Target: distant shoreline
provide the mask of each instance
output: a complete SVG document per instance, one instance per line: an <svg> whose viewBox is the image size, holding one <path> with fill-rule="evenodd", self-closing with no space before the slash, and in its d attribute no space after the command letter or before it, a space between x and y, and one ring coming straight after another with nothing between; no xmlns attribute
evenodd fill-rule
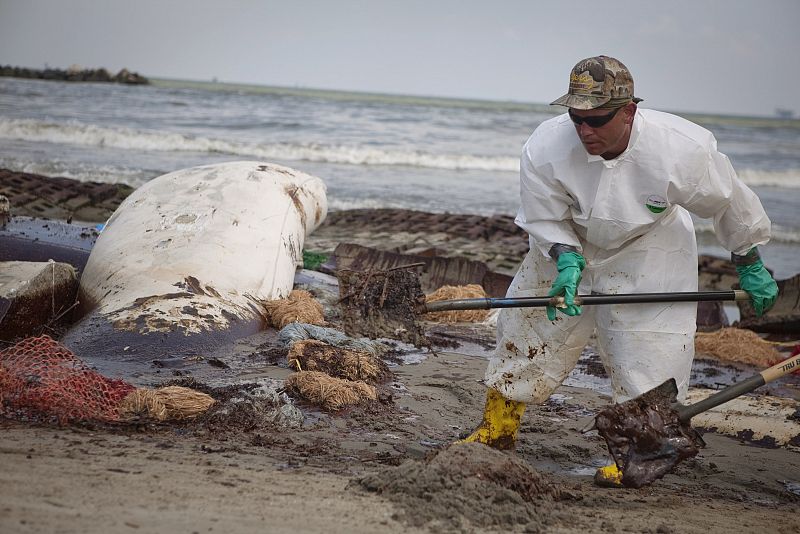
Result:
<svg viewBox="0 0 800 534"><path fill-rule="evenodd" d="M397 93L326 87L288 86L217 80L186 79L165 77L150 77L151 85L159 87L186 88L215 91L243 92L253 94L293 95L331 100L355 100L361 102L395 103L409 105L429 105L441 107L454 107L468 109L483 109L525 113L533 112L555 116L565 112L564 108L540 102L440 95ZM686 111L659 107L653 109L674 114L695 122L704 123L735 124L743 122L749 124L762 122L768 126L779 124L794 128L800 127L800 118L795 116L788 118L775 115L761 114L746 114L727 112ZM639 107L646 108L651 107L645 104Z"/></svg>
<svg viewBox="0 0 800 534"><path fill-rule="evenodd" d="M118 73L113 75L105 68L85 69L75 66L69 68L65 70L49 68L43 69L35 69L5 65L1 65L0 70L0 76L7 77L75 82L85 82L118 83L132 85L150 85L150 80L136 72L132 72L125 68L121 69Z"/></svg>

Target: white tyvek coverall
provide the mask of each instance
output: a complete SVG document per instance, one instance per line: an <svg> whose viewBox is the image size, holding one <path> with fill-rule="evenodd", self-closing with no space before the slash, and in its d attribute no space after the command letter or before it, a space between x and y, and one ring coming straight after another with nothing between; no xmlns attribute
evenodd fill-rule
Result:
<svg viewBox="0 0 800 534"><path fill-rule="evenodd" d="M738 179L727 157L717 151L716 140L710 132L677 116L650 110L637 110L627 150L611 161L586 153L567 114L546 121L536 129L524 147L521 162L521 207L515 222L529 233L531 247L508 291L510 297L546 295L557 275L555 263L547 254L554 243L575 246L587 262L577 294L697 291L697 246L690 212L702 218L713 218L716 237L725 248L739 255L770 240L770 222L757 196ZM503 308L498 319L497 347L486 371L486 382L508 399L530 403L543 403L570 373L596 327L601 358L611 378L615 403L638 396L674 376L682 399L688 389L696 326L696 303L585 305L580 316L570 317L558 312L556 321L548 321L544 308Z"/></svg>

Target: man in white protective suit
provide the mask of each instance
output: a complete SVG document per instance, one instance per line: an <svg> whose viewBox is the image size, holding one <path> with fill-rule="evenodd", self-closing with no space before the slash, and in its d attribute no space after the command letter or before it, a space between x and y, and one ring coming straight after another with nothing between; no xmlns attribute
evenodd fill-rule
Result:
<svg viewBox="0 0 800 534"><path fill-rule="evenodd" d="M583 309L574 303L575 294L602 294L698 291L698 263L696 239L690 214L712 219L718 241L732 253L742 289L749 293L758 316L771 308L777 296L777 285L759 258L757 247L769 241L771 224L757 196L739 180L727 157L718 151L715 137L702 127L671 114L637 108L632 75L620 61L605 55L581 60L571 71L568 93L552 103L567 107L569 112L541 123L524 146L521 159L521 205L515 222L529 233L530 248L507 293L511 297L563 294L566 308L503 308L498 319L497 348L486 370L488 392L483 422L464 441L478 441L497 448L513 448L526 403L543 403L570 373L595 329L599 352L612 384L615 403L635 397L675 377L681 399L687 392L694 349L697 303L635 304L592 306ZM621 474L615 464L599 469L594 480L601 485L621 485Z"/></svg>

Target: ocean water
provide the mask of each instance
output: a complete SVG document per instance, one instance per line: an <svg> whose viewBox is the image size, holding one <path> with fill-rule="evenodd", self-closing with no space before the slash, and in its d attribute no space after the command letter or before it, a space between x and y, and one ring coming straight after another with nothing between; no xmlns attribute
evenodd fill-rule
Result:
<svg viewBox="0 0 800 534"><path fill-rule="evenodd" d="M283 164L323 178L327 184L330 209L397 207L437 212L514 215L518 205L518 166L521 147L536 125L561 111L541 104L463 100L160 80L149 86L57 82L0 78L0 167L19 171L138 186L163 173L196 165L235 160L261 160ZM757 192L773 222L773 239L761 252L779 280L800 273L800 120L701 115L685 115L715 133L721 150L729 156L742 179ZM696 220L700 251L727 256L714 238L709 221Z"/></svg>

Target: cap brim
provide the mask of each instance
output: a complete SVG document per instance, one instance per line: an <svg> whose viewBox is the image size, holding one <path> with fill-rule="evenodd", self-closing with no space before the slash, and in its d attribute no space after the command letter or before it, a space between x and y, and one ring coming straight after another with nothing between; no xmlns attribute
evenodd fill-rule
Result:
<svg viewBox="0 0 800 534"><path fill-rule="evenodd" d="M580 110L587 110L594 109L601 106L610 100L612 98L608 97L582 95L567 94L552 102L551 105L557 105Z"/></svg>

